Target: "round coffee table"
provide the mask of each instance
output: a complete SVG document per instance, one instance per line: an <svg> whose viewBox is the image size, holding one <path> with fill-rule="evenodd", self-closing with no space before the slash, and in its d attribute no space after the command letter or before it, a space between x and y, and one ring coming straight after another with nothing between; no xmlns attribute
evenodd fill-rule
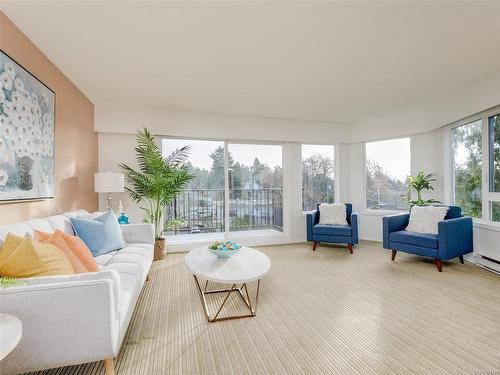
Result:
<svg viewBox="0 0 500 375"><path fill-rule="evenodd" d="M10 314L0 313L0 361L4 358L16 347L20 340L22 335L22 324L20 320L16 317Z"/></svg>
<svg viewBox="0 0 500 375"><path fill-rule="evenodd" d="M210 322L232 319L251 317L255 316L257 307L260 285L260 280L269 270L271 266L271 261L266 255L259 251L248 247L242 247L239 252L228 259L220 259L210 252L207 245L192 250L186 255L185 262L187 266L193 274L202 302L207 319ZM234 315L219 317L221 311L231 294L236 292L241 297L249 311L249 313L238 315ZM212 316L209 311L207 303L206 296L214 293L225 293L226 295L222 303L219 307L216 313ZM222 289L208 290L208 282L214 282L232 285L229 289ZM247 283L257 281L257 286L254 304L253 305L247 285ZM202 289L199 278L205 279L205 287Z"/></svg>

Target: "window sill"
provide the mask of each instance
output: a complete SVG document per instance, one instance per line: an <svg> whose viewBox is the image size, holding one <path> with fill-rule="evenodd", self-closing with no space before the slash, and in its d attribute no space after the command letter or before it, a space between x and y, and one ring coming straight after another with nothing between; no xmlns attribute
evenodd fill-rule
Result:
<svg viewBox="0 0 500 375"><path fill-rule="evenodd" d="M166 236L166 240L167 244L176 245L201 244L209 243L217 240L224 241L224 232L217 232L215 233L183 234L177 235L170 235ZM269 238L274 239L282 239L284 240L288 238L285 233L271 229L267 230L262 230L234 231L230 231L228 235L228 239L235 240L252 238L255 239L265 239Z"/></svg>
<svg viewBox="0 0 500 375"><path fill-rule="evenodd" d="M389 215L398 214L408 213L407 211L391 210L379 210L371 209L367 209L362 211L361 212L360 210L359 215L373 216L385 216Z"/></svg>
<svg viewBox="0 0 500 375"><path fill-rule="evenodd" d="M396 214L408 213L407 211L387 210L381 210L367 209L365 210L359 211L353 210L353 213L355 213L359 215L370 216L384 216ZM305 216L312 211L303 211L301 216Z"/></svg>
<svg viewBox="0 0 500 375"><path fill-rule="evenodd" d="M488 221L480 219L473 219L473 226L475 227L484 229L492 231L500 232L500 223Z"/></svg>

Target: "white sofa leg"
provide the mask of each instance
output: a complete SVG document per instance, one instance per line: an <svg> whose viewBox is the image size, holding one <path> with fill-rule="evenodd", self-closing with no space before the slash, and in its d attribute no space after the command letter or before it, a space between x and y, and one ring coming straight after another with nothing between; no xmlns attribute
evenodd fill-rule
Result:
<svg viewBox="0 0 500 375"><path fill-rule="evenodd" d="M104 360L105 374L108 375L113 375L115 374L114 367L114 363L113 358L107 358Z"/></svg>

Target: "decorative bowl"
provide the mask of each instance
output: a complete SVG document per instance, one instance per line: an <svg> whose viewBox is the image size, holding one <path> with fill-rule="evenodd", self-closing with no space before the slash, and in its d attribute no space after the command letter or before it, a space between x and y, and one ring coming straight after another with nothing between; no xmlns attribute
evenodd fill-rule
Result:
<svg viewBox="0 0 500 375"><path fill-rule="evenodd" d="M220 259L228 259L239 252L241 248L241 245L229 240L225 242L217 241L208 246L210 252L215 255Z"/></svg>

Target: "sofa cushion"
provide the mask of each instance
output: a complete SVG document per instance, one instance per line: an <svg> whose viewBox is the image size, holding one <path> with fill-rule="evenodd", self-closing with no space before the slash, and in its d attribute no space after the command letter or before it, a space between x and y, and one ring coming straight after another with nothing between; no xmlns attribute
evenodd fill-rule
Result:
<svg viewBox="0 0 500 375"><path fill-rule="evenodd" d="M32 219L34 220L29 220L25 222L27 224L35 230L51 232L52 228L49 222L45 219Z"/></svg>
<svg viewBox="0 0 500 375"><path fill-rule="evenodd" d="M321 235L342 236L348 237L352 236L352 229L350 226L346 225L334 225L322 224L318 224L313 226L313 234L317 235Z"/></svg>
<svg viewBox="0 0 500 375"><path fill-rule="evenodd" d="M52 231L59 230L69 234L74 235L74 233L72 225L68 217L67 217L63 215L56 215L48 217L46 219L49 223L51 225Z"/></svg>
<svg viewBox="0 0 500 375"><path fill-rule="evenodd" d="M96 262L105 268L114 269L119 272L134 273L139 279L144 278L151 264L153 256L153 245L145 246L138 246L135 244L131 244L120 250L111 252L97 257L95 258ZM132 272L132 269L137 270Z"/></svg>
<svg viewBox="0 0 500 375"><path fill-rule="evenodd" d="M0 227L0 245L5 240L8 233L10 233L18 236L23 237L26 235L28 235L32 237L34 236L34 229L29 225L25 222L20 223L7 225L2 227Z"/></svg>
<svg viewBox="0 0 500 375"><path fill-rule="evenodd" d="M399 231L390 233L389 237L389 241L424 247L429 248L438 249L438 235L426 233L420 233L403 230Z"/></svg>

